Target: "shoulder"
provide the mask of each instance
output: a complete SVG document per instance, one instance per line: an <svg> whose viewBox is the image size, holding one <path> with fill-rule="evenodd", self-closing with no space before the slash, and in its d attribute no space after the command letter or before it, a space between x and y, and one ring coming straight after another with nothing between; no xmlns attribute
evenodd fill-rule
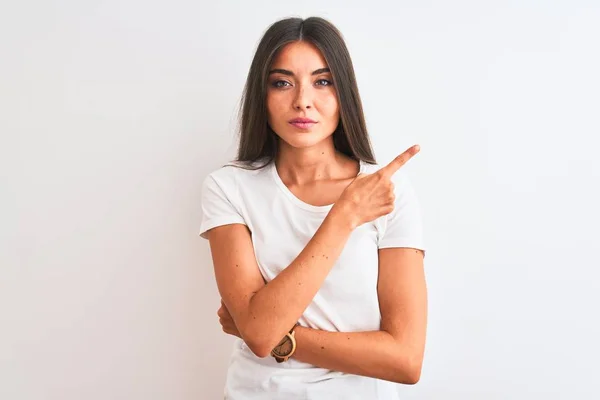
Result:
<svg viewBox="0 0 600 400"><path fill-rule="evenodd" d="M372 164L362 160L360 161L361 167L360 172L366 174L371 174L377 172L381 167L378 163Z"/></svg>
<svg viewBox="0 0 600 400"><path fill-rule="evenodd" d="M213 180L219 183L236 183L252 181L254 179L265 173L269 167L270 163L266 160L260 160L251 162L239 161L234 161L227 162L227 163L209 173L205 180Z"/></svg>
<svg viewBox="0 0 600 400"><path fill-rule="evenodd" d="M248 162L231 161L214 170L207 175L202 183L202 189L203 197L212 195L210 193L217 193L228 198L233 201L244 197L244 194L251 193L260 187L264 187L270 167L270 163L265 164L264 160Z"/></svg>
<svg viewBox="0 0 600 400"><path fill-rule="evenodd" d="M392 182L396 185L401 184L407 184L409 181L409 176L407 172L406 168L400 168L397 172L393 174L391 178ZM381 163L372 164L362 161L361 162L361 173L370 174L378 172L382 168L387 164L379 164Z"/></svg>

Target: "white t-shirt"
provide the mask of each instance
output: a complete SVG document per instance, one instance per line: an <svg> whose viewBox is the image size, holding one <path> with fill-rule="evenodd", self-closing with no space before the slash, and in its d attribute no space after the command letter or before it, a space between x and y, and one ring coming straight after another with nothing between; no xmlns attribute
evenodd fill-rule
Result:
<svg viewBox="0 0 600 400"><path fill-rule="evenodd" d="M211 173L203 182L201 203L202 213L200 234L204 239L207 230L218 226L236 223L246 224L252 235L253 246L260 271L267 282L273 279L295 259L315 233L333 205L315 206L301 201L283 183L273 162L264 168L252 171L235 166L225 166ZM424 250L421 216L418 200L405 171L401 169L392 178L395 185L396 204L393 212L356 228L350 236L341 254L320 289L299 320L301 326L322 330L347 332L379 330L381 320L377 291L378 267L378 248L409 247ZM242 340L237 339L232 353L225 386L225 400L253 400L296 399L329 400L372 399L391 400L398 399L397 385L392 382L325 369L293 359L279 364L271 356L263 359L255 356ZM373 173L381 167L360 161L360 173Z"/></svg>

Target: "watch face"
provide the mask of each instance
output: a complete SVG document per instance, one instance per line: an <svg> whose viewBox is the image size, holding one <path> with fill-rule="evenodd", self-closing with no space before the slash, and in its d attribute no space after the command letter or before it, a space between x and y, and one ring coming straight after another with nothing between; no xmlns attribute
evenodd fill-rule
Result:
<svg viewBox="0 0 600 400"><path fill-rule="evenodd" d="M293 346L293 344L291 339L287 334L272 351L276 356L280 357L284 357L290 354L292 350Z"/></svg>

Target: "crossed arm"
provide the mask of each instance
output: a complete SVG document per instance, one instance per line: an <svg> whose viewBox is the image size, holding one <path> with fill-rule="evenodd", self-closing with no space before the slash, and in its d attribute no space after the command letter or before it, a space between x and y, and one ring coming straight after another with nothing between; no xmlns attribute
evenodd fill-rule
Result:
<svg viewBox="0 0 600 400"><path fill-rule="evenodd" d="M427 302L426 288L423 270L423 253L419 250L404 248L379 249L379 270L378 293L382 319L380 331L354 332L331 332L300 327L296 327L297 348L294 357L299 360L328 369L387 380L407 384L413 384L419 381L422 366L426 334Z"/></svg>
<svg viewBox="0 0 600 400"><path fill-rule="evenodd" d="M299 326L295 329L297 346L294 358L320 367L348 373L372 377L407 384L414 384L420 379L425 344L427 313L427 293L423 267L423 253L419 250L408 248L388 248L379 250L379 264L378 293L381 316L380 331L354 332L332 332L307 328ZM239 252L253 251L251 246L247 246L250 237L246 227L242 225L230 225L213 229L218 234L210 237L218 284L222 281L219 287L227 311L231 313L231 318L240 336L259 357L268 356L269 352L256 345L255 337L249 329L260 314L240 305L241 301L235 300L219 275L218 269L227 262L219 254L219 237L229 237L229 249L236 248L230 239L237 241ZM278 278L265 285L255 264L256 277L249 266L244 267L242 280L253 282L251 294L246 295L249 300ZM274 301L279 292L262 292ZM297 320L306 306L305 304L298 315L292 315L292 319ZM228 300L237 311L238 319L228 304ZM246 260L255 260L251 256L238 254ZM271 324L272 320L263 319L262 326ZM235 271L239 272L241 267L238 261ZM302 279L301 274L288 279ZM275 343L284 335L274 337ZM235 256L228 262L235 262Z"/></svg>

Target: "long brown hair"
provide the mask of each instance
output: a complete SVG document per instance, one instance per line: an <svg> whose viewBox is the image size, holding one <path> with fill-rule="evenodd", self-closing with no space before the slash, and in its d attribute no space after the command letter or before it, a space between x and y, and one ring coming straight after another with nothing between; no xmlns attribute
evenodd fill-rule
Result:
<svg viewBox="0 0 600 400"><path fill-rule="evenodd" d="M235 161L249 164L261 159L265 163L257 168L262 168L275 159L278 149L279 138L268 125L266 99L268 73L275 57L284 46L294 41L307 41L316 46L322 53L330 69L338 99L340 112L340 122L333 135L334 147L340 152L356 160L361 160L372 164L376 163L367 130L351 57L340 32L331 22L319 17L311 17L306 19L296 18L289 18L277 21L268 28L259 43L248 74L241 102L241 117L239 121L239 130L240 136L237 157Z"/></svg>

